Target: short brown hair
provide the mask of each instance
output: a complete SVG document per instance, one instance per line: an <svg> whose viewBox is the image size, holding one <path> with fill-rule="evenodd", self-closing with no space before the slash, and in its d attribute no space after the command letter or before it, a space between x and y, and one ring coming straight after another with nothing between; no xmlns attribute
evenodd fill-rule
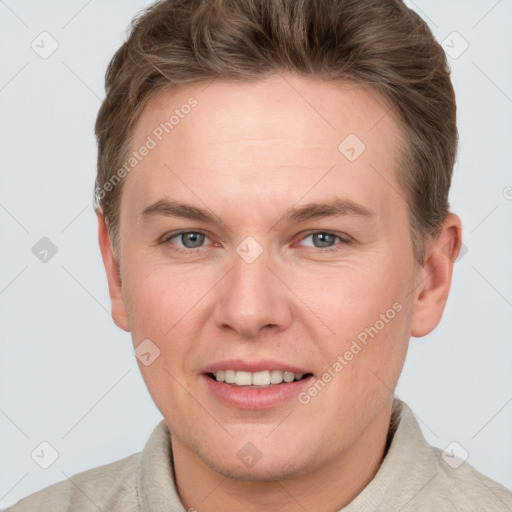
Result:
<svg viewBox="0 0 512 512"><path fill-rule="evenodd" d="M119 258L119 210L122 181L106 188L128 155L134 126L148 101L161 91L194 82L216 79L259 80L284 70L324 80L354 83L368 87L384 100L399 126L402 139L397 177L408 204L412 243L416 260L423 265L425 240L439 234L442 223L449 213L448 196L457 149L456 104L445 54L424 21L400 0L161 0L134 19L128 39L115 54L106 72L106 96L97 117L98 164L96 184L96 203L107 221L115 255Z"/></svg>

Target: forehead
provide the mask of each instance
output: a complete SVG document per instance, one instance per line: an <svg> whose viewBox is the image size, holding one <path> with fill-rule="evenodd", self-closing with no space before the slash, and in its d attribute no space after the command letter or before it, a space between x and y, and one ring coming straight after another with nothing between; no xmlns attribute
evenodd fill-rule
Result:
<svg viewBox="0 0 512 512"><path fill-rule="evenodd" d="M225 203L238 202L245 197L245 207L266 207L274 200L296 202L307 193L310 201L327 192L354 195L368 204L382 202L398 192L395 176L398 134L398 127L382 100L366 89L349 84L339 84L291 75L274 75L266 80L243 82L218 80L210 83L197 83L163 92L148 103L135 127L132 142L132 150L137 151L151 139L151 148L128 178L128 190L137 191L136 197L131 197L142 207L161 198L166 191L175 192L177 187L192 199L194 192L222 198Z"/></svg>

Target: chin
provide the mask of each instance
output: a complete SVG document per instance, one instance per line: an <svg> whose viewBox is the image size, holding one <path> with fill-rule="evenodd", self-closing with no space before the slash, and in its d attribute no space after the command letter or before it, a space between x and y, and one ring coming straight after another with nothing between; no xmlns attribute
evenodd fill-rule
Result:
<svg viewBox="0 0 512 512"><path fill-rule="evenodd" d="M294 453L291 453L291 458L284 460L273 454L272 457L265 460L263 456L260 460L253 465L244 466L236 456L230 460L223 459L219 459L210 455L206 457L201 457L204 463L217 473L225 477L237 480L256 482L264 482L274 480L284 480L288 478L296 477L304 472L302 464L293 457Z"/></svg>

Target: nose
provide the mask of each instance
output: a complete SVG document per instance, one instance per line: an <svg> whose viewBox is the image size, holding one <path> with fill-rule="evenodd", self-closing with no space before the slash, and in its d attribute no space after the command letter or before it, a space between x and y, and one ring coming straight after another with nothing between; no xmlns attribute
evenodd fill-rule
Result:
<svg viewBox="0 0 512 512"><path fill-rule="evenodd" d="M232 330L237 333L239 338L252 340L261 335L264 330L272 330L276 333L289 327L292 318L291 299L292 295L279 277L279 271L272 263L267 251L263 252L257 259L250 263L236 253L233 267L223 280L219 283L213 317L217 327L224 331Z"/></svg>

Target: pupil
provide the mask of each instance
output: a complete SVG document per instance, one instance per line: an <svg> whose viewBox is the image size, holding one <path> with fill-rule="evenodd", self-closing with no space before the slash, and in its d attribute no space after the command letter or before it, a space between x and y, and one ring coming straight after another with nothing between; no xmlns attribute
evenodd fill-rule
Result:
<svg viewBox="0 0 512 512"><path fill-rule="evenodd" d="M320 245L319 245L314 244L318 247L326 247L333 243L333 235L325 233L316 233L313 237L314 241L315 239L320 242Z"/></svg>
<svg viewBox="0 0 512 512"><path fill-rule="evenodd" d="M204 235L200 233L188 233L184 235L182 235L183 237L184 246L188 248L194 248L199 247L202 243L204 239Z"/></svg>

